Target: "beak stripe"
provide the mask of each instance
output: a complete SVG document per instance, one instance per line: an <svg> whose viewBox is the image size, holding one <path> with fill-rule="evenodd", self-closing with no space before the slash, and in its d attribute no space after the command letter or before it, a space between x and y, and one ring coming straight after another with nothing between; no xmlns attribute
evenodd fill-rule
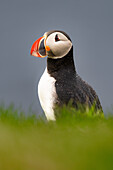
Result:
<svg viewBox="0 0 113 170"><path fill-rule="evenodd" d="M44 43L45 39L43 39L45 38L41 39L39 46L38 52L39 52L41 56L46 56L46 52Z"/></svg>
<svg viewBox="0 0 113 170"><path fill-rule="evenodd" d="M45 42L45 37L43 37L45 36L41 37L34 42L31 48L30 54L33 56L37 57L41 57L42 58L46 56Z"/></svg>

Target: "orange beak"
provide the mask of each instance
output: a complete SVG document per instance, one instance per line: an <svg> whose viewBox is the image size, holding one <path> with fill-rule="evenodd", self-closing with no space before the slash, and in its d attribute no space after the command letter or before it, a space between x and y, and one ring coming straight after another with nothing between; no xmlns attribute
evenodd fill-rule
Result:
<svg viewBox="0 0 113 170"><path fill-rule="evenodd" d="M38 57L42 57L40 58L46 57L47 53L46 54L45 41L45 37L43 37L45 36L41 37L32 44L34 45L32 45L30 54L33 56Z"/></svg>

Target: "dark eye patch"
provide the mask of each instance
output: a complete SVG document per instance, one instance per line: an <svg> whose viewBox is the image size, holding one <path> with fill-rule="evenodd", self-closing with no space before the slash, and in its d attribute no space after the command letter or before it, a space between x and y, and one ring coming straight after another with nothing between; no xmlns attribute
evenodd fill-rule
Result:
<svg viewBox="0 0 113 170"><path fill-rule="evenodd" d="M55 42L60 41L59 36L58 38L58 34L56 34L55 38Z"/></svg>

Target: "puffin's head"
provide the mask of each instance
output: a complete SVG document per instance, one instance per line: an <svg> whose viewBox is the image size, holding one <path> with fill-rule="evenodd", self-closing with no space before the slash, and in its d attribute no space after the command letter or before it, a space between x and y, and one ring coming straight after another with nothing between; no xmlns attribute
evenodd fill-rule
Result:
<svg viewBox="0 0 113 170"><path fill-rule="evenodd" d="M49 56L47 57L55 59L64 57L71 49L72 47L72 43L70 38L65 32L61 31L60 31L54 30L56 31L51 31L47 32L43 35L44 36L35 41L31 48L31 53L30 51L31 55L32 55L36 57L42 57L42 58L46 56Z"/></svg>

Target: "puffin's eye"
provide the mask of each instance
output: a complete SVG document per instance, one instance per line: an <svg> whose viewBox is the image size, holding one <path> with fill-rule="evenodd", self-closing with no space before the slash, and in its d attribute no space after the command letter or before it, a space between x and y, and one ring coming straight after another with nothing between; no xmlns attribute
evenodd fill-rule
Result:
<svg viewBox="0 0 113 170"><path fill-rule="evenodd" d="M55 42L60 41L59 36L58 38L58 34L56 34L55 38Z"/></svg>

